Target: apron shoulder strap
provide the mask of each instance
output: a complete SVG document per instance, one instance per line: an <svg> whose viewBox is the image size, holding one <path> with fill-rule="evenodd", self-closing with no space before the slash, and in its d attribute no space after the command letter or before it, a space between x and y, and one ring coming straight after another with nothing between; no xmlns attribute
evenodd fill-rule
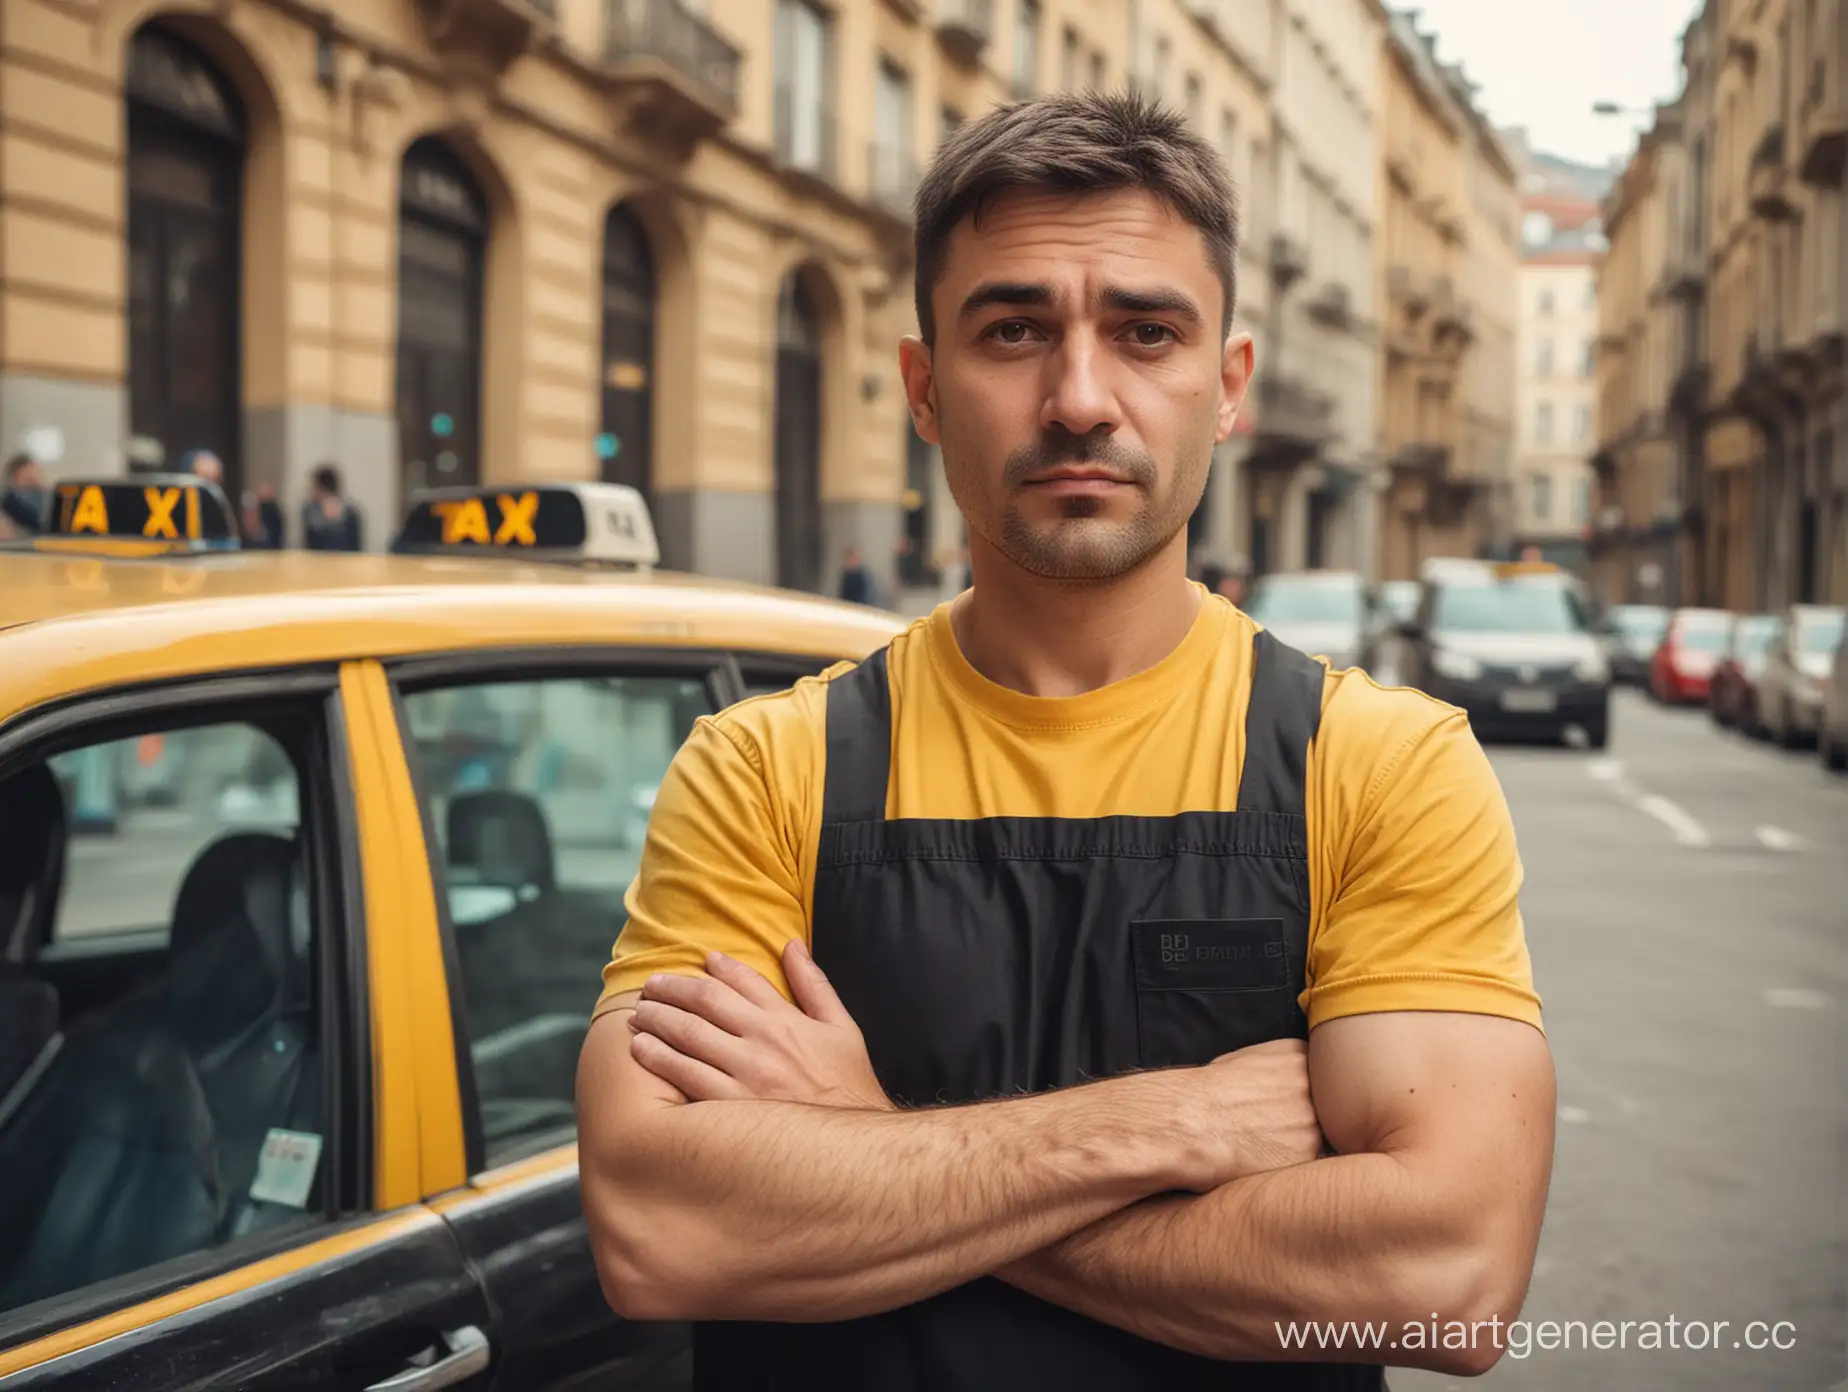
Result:
<svg viewBox="0 0 1848 1392"><path fill-rule="evenodd" d="M829 683L827 694L823 824L885 821L891 749L891 706L886 649L881 649Z"/></svg>
<svg viewBox="0 0 1848 1392"><path fill-rule="evenodd" d="M1261 630L1254 637L1243 767L1237 801L1238 810L1284 813L1299 818L1306 817L1307 751L1319 730L1326 670L1319 662L1277 640L1268 630Z"/></svg>

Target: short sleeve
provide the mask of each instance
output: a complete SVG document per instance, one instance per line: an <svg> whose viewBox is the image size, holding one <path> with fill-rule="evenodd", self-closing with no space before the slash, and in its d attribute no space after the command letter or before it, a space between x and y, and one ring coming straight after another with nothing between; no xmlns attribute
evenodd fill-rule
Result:
<svg viewBox="0 0 1848 1392"><path fill-rule="evenodd" d="M699 720L671 763L653 805L638 872L626 895L627 921L602 972L603 984L594 1014L601 1014L616 996L639 989L655 973L699 974L709 953L720 951L754 968L788 997L780 956L790 939L807 934L801 874L767 783L762 757L748 735L730 732L712 716Z"/></svg>
<svg viewBox="0 0 1848 1392"><path fill-rule="evenodd" d="M1305 1004L1310 1026L1354 1014L1420 1010L1498 1015L1543 1027L1518 900L1523 876L1511 814L1493 769L1462 712L1430 702L1419 728L1398 744L1374 745L1374 762L1355 765L1353 776L1334 778L1334 798L1348 804L1325 820L1333 843L1324 861L1330 883L1309 948ZM1346 751L1356 754L1366 747L1357 740Z"/></svg>

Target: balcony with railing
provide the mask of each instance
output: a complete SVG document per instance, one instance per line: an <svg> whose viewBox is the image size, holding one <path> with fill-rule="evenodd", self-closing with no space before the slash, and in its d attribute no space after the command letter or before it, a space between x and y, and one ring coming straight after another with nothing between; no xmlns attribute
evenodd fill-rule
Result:
<svg viewBox="0 0 1848 1392"><path fill-rule="evenodd" d="M556 19L556 0L418 0L417 8L432 50L446 61L467 68L498 74L531 47L538 29Z"/></svg>
<svg viewBox="0 0 1848 1392"><path fill-rule="evenodd" d="M1270 240L1270 270L1273 284L1280 289L1286 289L1307 274L1309 269L1308 250L1302 240L1289 232L1274 232Z"/></svg>
<svg viewBox="0 0 1848 1392"><path fill-rule="evenodd" d="M1350 287L1343 282L1331 281L1321 286L1313 297L1305 302L1305 310L1312 319L1325 327L1339 331L1349 330L1354 326L1355 318Z"/></svg>
<svg viewBox="0 0 1848 1392"><path fill-rule="evenodd" d="M1767 129L1752 154L1748 178L1748 197L1753 214L1763 220L1776 223L1794 219L1799 213L1793 197L1793 183L1787 161L1785 126L1779 121Z"/></svg>
<svg viewBox="0 0 1848 1392"><path fill-rule="evenodd" d="M1814 60L1804 102L1800 130L1801 142L1797 158L1800 178L1809 185L1841 190L1848 167L1848 101L1843 90L1848 84L1848 59L1831 59L1820 51ZM1838 14L1832 24L1848 26L1848 19Z"/></svg>
<svg viewBox="0 0 1848 1392"><path fill-rule="evenodd" d="M995 0L935 0L936 31L941 44L953 59L965 65L977 64L993 36L995 19Z"/></svg>
<svg viewBox="0 0 1848 1392"><path fill-rule="evenodd" d="M737 117L739 106L740 51L680 0L605 0L604 66L610 82L634 109L630 121L638 127L653 121L680 135L706 135Z"/></svg>
<svg viewBox="0 0 1848 1392"><path fill-rule="evenodd" d="M1317 391L1287 372L1260 373L1255 384L1258 410L1254 447L1249 461L1253 467L1293 467L1321 449L1333 436L1334 401L1328 394Z"/></svg>
<svg viewBox="0 0 1848 1392"><path fill-rule="evenodd" d="M1431 304L1430 284L1409 265L1394 265L1388 268L1388 294L1393 304L1402 311L1407 319L1415 320L1423 315Z"/></svg>

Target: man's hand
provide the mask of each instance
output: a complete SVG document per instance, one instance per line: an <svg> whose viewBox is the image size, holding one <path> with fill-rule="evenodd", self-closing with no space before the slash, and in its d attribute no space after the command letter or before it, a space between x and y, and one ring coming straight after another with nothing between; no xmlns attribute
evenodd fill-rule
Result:
<svg viewBox="0 0 1848 1392"><path fill-rule="evenodd" d="M800 940L792 940L783 954L784 968L798 1004L792 1007L758 972L719 953L708 958L709 977L663 976L648 982L631 1020L633 1057L690 1101L747 1098L877 1110L895 1110L878 1083L860 1030ZM1310 1095L1307 1045L1294 1039L1263 1043L1224 1055L1199 1069L1174 1071L1174 1080L1197 1097L1195 1130L1205 1138L1203 1191L1227 1180L1317 1159L1326 1147Z"/></svg>
<svg viewBox="0 0 1848 1392"><path fill-rule="evenodd" d="M792 1006L760 973L720 953L707 957L707 977L664 975L648 981L630 1019L633 1057L690 1101L750 1098L859 1109L896 1111L877 1080L860 1030L801 941L794 938L783 952L784 969L797 1003Z"/></svg>

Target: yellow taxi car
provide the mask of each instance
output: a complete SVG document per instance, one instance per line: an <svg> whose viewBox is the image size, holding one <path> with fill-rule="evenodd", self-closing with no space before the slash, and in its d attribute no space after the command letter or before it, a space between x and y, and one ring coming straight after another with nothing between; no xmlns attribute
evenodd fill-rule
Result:
<svg viewBox="0 0 1848 1392"><path fill-rule="evenodd" d="M58 494L50 536L0 549L0 1388L648 1388L686 1385L687 1341L678 1326L627 1324L609 1312L594 1271L578 1196L573 1097L575 1061L659 780L697 717L883 645L903 621L857 605L657 572L653 528L635 492L593 485L435 494L417 500L390 556L237 551L223 493L196 479L77 481Z"/></svg>

